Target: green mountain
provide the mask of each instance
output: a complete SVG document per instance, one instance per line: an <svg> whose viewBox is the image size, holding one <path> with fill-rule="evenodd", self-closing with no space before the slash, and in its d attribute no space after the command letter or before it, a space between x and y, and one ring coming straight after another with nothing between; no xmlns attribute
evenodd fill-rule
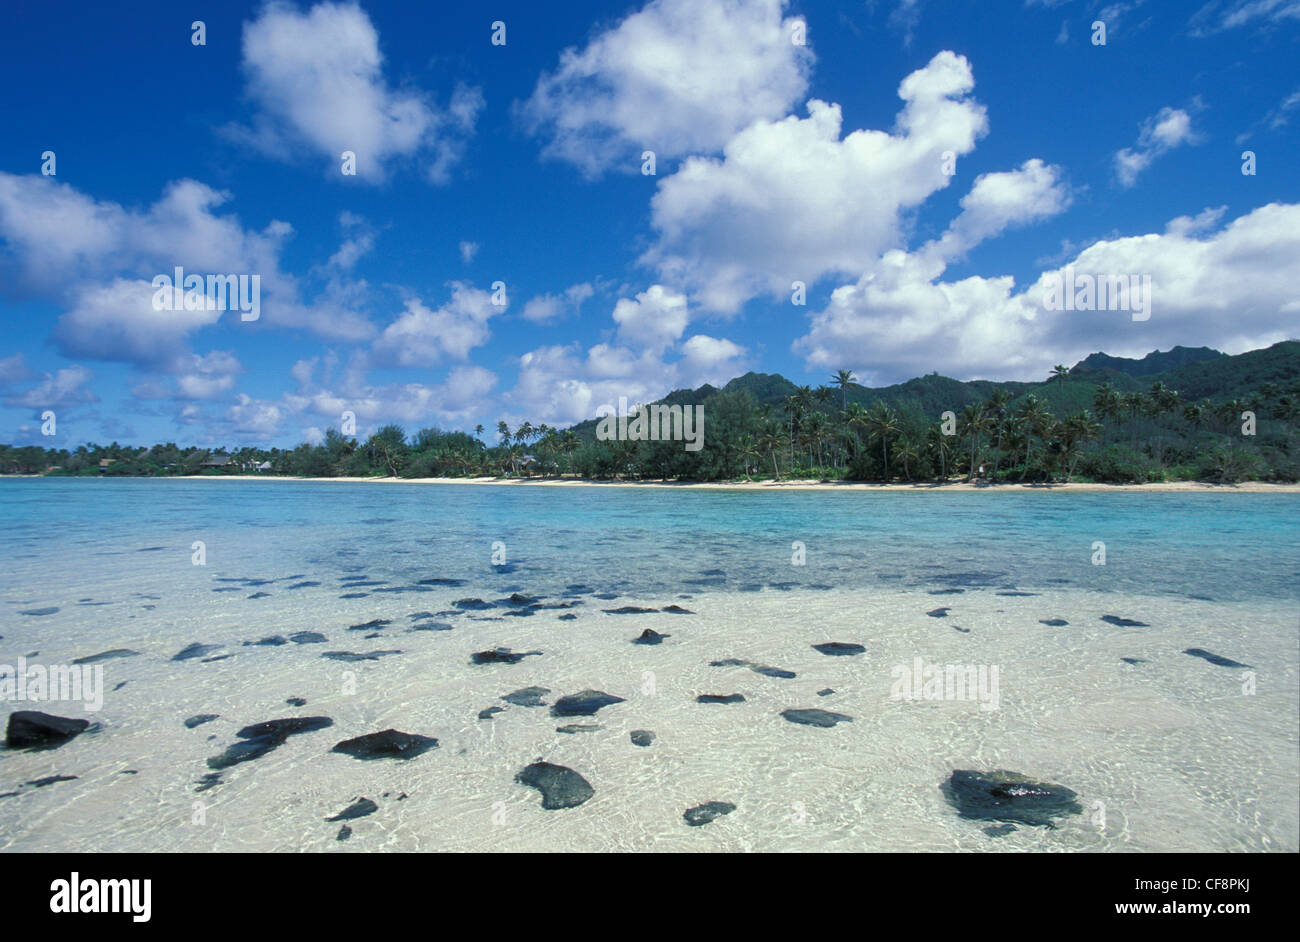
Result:
<svg viewBox="0 0 1300 942"><path fill-rule="evenodd" d="M1109 370L1136 377L1145 377L1164 372L1186 364L1206 361L1226 357L1222 352L1206 347L1193 348L1177 346L1166 352L1155 350L1140 359L1115 357L1099 352L1090 355L1075 366L1072 371Z"/></svg>

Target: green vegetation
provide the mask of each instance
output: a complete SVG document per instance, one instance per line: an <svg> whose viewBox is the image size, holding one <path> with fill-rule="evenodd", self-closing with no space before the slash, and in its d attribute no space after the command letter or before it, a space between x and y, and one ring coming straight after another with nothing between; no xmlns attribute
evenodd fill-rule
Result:
<svg viewBox="0 0 1300 942"><path fill-rule="evenodd" d="M704 405L704 448L688 453L681 442L598 441L594 419L565 430L525 422L514 430L498 422L499 445L484 444L482 425L470 433L427 428L410 437L397 425L385 425L363 442L329 430L323 443L284 449L205 450L166 444L144 448L86 445L72 451L0 445L0 473L84 476L167 476L250 473L321 477L564 476L593 479L946 481L953 480L1138 483L1185 480L1231 483L1245 480L1300 481L1297 425L1300 421L1300 342L1290 341L1232 357L1204 348L1178 348L1134 361L1094 354L1071 369L1058 365L1042 383L962 382L933 374L887 388L865 389L848 370L839 370L818 388L796 386L778 375L749 373L718 389L678 390L661 402ZM1245 410L1256 414L1257 434L1241 434Z"/></svg>

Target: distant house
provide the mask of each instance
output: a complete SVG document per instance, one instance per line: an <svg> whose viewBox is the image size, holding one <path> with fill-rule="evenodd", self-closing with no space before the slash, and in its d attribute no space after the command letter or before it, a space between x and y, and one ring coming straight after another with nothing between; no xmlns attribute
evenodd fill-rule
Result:
<svg viewBox="0 0 1300 942"><path fill-rule="evenodd" d="M200 464L200 468L226 468L230 461L229 456L211 456Z"/></svg>
<svg viewBox="0 0 1300 942"><path fill-rule="evenodd" d="M107 469L116 459L101 459L98 464L98 468L101 473Z"/></svg>
<svg viewBox="0 0 1300 942"><path fill-rule="evenodd" d="M270 461L265 461L254 465L254 469L260 473L273 470L272 465Z"/></svg>

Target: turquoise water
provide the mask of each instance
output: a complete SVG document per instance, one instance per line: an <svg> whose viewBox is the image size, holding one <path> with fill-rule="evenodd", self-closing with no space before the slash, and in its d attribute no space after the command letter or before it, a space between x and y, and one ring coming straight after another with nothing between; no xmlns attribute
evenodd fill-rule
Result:
<svg viewBox="0 0 1300 942"><path fill-rule="evenodd" d="M0 479L0 664L54 664L129 649L103 662L102 710L68 699L32 707L95 721L96 730L52 751L0 751L0 851L712 850L1290 851L1300 849L1300 660L1300 494L768 491L321 482ZM1006 769L1074 790L1086 814L994 836L953 812L939 786L957 769ZM898 699L893 678L918 662L999 670L999 700L991 711L967 699ZM207 783L208 763L248 725L293 715L329 716L335 726L302 736ZM539 756L578 771L596 791L582 807L552 813L513 775ZM334 742L390 728L438 738L440 747L409 762L362 763L329 751ZM503 695L534 685L557 697L597 689L620 698L576 733L546 710L513 705ZM328 819L361 794L381 804L345 845ZM737 805L728 817L697 829L681 823L684 810L715 799ZM825 708L850 718L829 729L792 724L783 711ZM530 655L516 664L477 665L471 656L501 647ZM514 591L545 599L545 608L516 610L501 596ZM831 640L862 645L853 657L824 656L816 646ZM730 706L700 704L699 695L744 695ZM653 647L630 643L649 627L665 636ZM654 731L652 748L632 745L632 730ZM304 630L319 634L319 644L284 641ZM1106 565L1092 564L1097 542L1105 542ZM182 721L200 714L217 717L193 729ZM175 660L197 642L204 655ZM791 563L800 542L807 564Z"/></svg>
<svg viewBox="0 0 1300 942"><path fill-rule="evenodd" d="M312 577L360 571L392 581L440 577L554 594L572 583L618 593L887 586L929 588L972 586L1026 591L1065 586L1104 592L1233 600L1295 600L1300 582L1300 494L751 492L618 488L520 488L455 485L117 480L0 480L0 510L5 522L3 583L12 593L31 578L86 554L150 568L190 567L193 541L204 542L209 572L276 579L308 568ZM793 565L794 541L803 543L806 565ZM1093 565L1097 540L1105 544L1106 565Z"/></svg>

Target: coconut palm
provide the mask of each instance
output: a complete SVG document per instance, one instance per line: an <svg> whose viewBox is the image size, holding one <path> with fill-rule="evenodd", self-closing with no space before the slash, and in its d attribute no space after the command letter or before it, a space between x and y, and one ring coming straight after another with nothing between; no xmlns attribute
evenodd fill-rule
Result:
<svg viewBox="0 0 1300 942"><path fill-rule="evenodd" d="M986 406L986 411L992 422L997 434L997 440L995 448L995 463L993 475L993 481L996 483L1001 454L1001 446L1006 424L1007 406L1012 397L1008 391L1001 389L995 389Z"/></svg>
<svg viewBox="0 0 1300 942"><path fill-rule="evenodd" d="M842 412L847 410L847 386L856 382L856 378L850 369L839 369L832 377L832 383L840 388L842 396Z"/></svg>
<svg viewBox="0 0 1300 942"><path fill-rule="evenodd" d="M883 402L877 402L866 414L865 422L871 440L880 439L885 480L889 481L888 460L888 443L890 436L895 435L899 431L898 418L894 410Z"/></svg>
<svg viewBox="0 0 1300 942"><path fill-rule="evenodd" d="M967 483L973 479L977 471L977 452L981 435L987 433L990 427L990 420L983 403L973 402L964 407L958 421L958 438L970 438L971 445L970 462L968 472Z"/></svg>
<svg viewBox="0 0 1300 942"><path fill-rule="evenodd" d="M1052 416L1045 404L1031 393L1026 397L1017 413L1017 418L1026 441L1025 448L1025 462L1019 480L1023 481L1028 470L1033 442L1036 435L1041 436L1052 422Z"/></svg>

